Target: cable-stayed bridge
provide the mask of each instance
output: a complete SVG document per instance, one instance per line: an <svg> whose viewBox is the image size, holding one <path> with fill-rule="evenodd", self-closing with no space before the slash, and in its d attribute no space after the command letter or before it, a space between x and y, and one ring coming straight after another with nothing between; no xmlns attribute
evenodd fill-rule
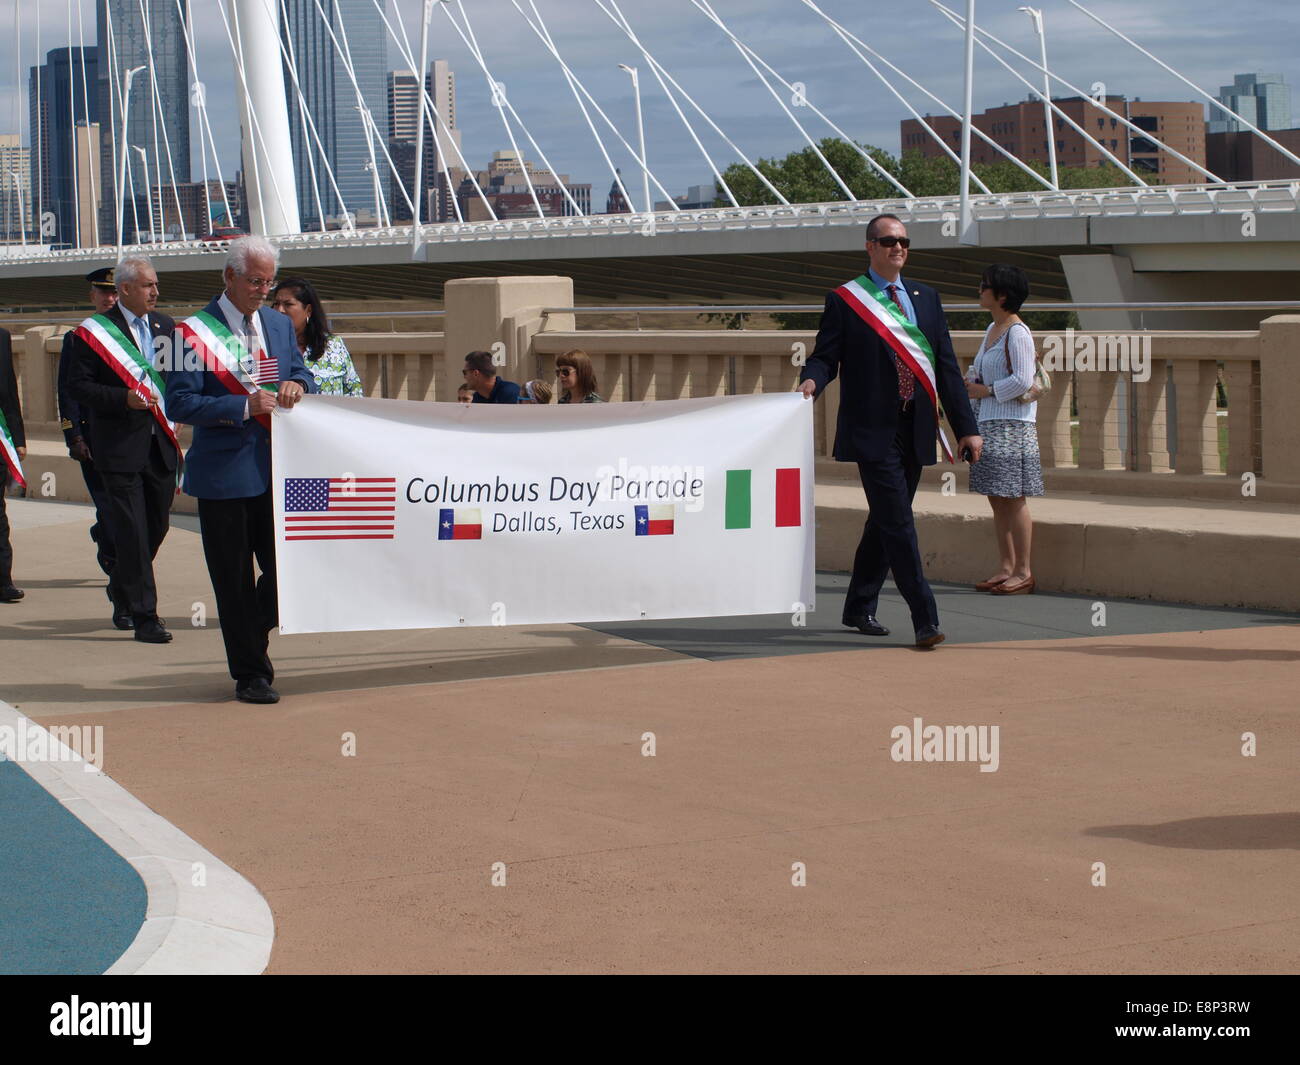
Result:
<svg viewBox="0 0 1300 1065"><path fill-rule="evenodd" d="M407 5L371 0L223 0L212 41L197 34L193 9L179 0L101 0L100 83L108 88L106 155L99 168L100 223L79 248L27 236L0 253L0 280L10 305L78 301L85 271L138 247L157 260L170 299L198 298L209 291L225 248L217 242L158 239L171 203L181 215L177 153L168 136L161 19L165 13L183 38L205 195L212 197L208 175L230 167L213 134L213 100L199 76L219 61L232 67L240 131L249 229L272 236L283 249L283 265L361 296L437 298L446 278L508 272L569 274L584 296L602 299L804 300L858 270L864 221L885 210L906 220L917 243L909 268L916 277L963 296L992 258L1020 263L1042 299L1198 298L1223 271L1248 275L1258 298L1290 297L1300 262L1300 181L1230 183L1110 105L1103 86L1094 107L1203 179L1197 185L1158 185L1059 106L1060 93L1090 94L1047 63L1041 16L1031 9L1043 48L1037 61L967 17L937 0L919 3L965 35L967 100L961 108L945 101L868 43L879 36L870 24L839 21L811 0L790 0L826 32L828 46L843 47L916 119L919 105L961 120L960 151L923 122L944 155L960 166L962 195L918 196L814 102L820 95L772 65L709 0L688 0L700 26L745 63L758 86L753 106L769 108L816 157L843 201L793 204L735 138L658 58L654 21L625 0L593 0L592 17L605 16L625 39L638 106L638 130L624 132L586 84L573 42L564 41L536 0L502 0L491 15L519 20L561 72L573 101L573 136L591 137L628 212L605 215L584 211L526 121L530 107L507 96L482 7L456 0L422 3L414 25ZM430 85L419 92L414 175L402 171L364 94L361 22L378 17L389 49L413 70L427 70L431 26L439 19L492 90L492 116L515 154L539 159L564 201L565 215L550 215L528 165L519 174L535 216L500 218ZM971 121L975 50L1016 79L1061 129L1067 125L1132 183L1123 189L1059 189L1052 137L1050 170L1018 158ZM716 183L718 208L681 210L650 163L640 122L638 68L670 102L683 143L691 144ZM323 136L338 115L314 107L309 84L324 56L353 91L366 147L369 203L358 204L348 176L336 172ZM852 146L869 171L892 189L888 197L861 201L818 145L828 134ZM975 139L1025 174L1036 192L992 193L969 164ZM1224 106L1123 31L1074 0L1066 4L1210 103L1212 116ZM427 187L426 157L445 192L446 221L429 222L430 200L409 190ZM127 21L135 5L143 16L145 62L129 67ZM735 162L771 204L747 206L726 178ZM72 4L68 3L69 119L78 118ZM146 182L157 177L142 228L133 175ZM142 148L129 129L142 100L151 123ZM1243 118L1239 123L1297 165L1300 157ZM320 53L294 49L310 22ZM296 158L289 150L291 125L308 149ZM653 188L668 201L669 210L653 211ZM81 93L90 91L82 48ZM27 209L44 220L43 203Z"/></svg>

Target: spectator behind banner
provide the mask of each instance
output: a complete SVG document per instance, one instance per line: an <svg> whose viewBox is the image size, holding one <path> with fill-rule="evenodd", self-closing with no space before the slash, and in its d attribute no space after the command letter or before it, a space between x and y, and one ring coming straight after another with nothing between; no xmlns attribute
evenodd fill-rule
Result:
<svg viewBox="0 0 1300 1065"><path fill-rule="evenodd" d="M11 335L7 330L0 328L0 410L12 444L20 460L26 457L27 450L18 389L12 355ZM4 492L11 479L6 452L0 449L0 603L15 603L21 600L25 593L14 585L12 579L12 549L10 539L10 529L5 507Z"/></svg>
<svg viewBox="0 0 1300 1065"><path fill-rule="evenodd" d="M457 401L462 404L467 405L472 404L474 397L474 389L467 381L459 386L457 396Z"/></svg>
<svg viewBox="0 0 1300 1065"><path fill-rule="evenodd" d="M597 381L589 356L581 349L573 349L559 356L556 361L556 376L563 393L558 400L559 404L576 403L596 403L605 402L597 392Z"/></svg>
<svg viewBox="0 0 1300 1065"><path fill-rule="evenodd" d="M498 377L492 354L485 351L474 351L465 356L465 366L462 372L466 381L474 391L472 403L515 404L519 402L521 390L519 385Z"/></svg>
<svg viewBox="0 0 1300 1065"><path fill-rule="evenodd" d="M310 282L302 278L292 277L280 281L271 295L271 308L288 316L293 324L299 349L317 385L320 394L327 395L360 397L364 396L362 383L342 338L330 331L328 318L320 299Z"/></svg>
<svg viewBox="0 0 1300 1065"><path fill-rule="evenodd" d="M535 379L526 383L519 400L520 403L549 404L553 396L553 392L549 384L539 379Z"/></svg>

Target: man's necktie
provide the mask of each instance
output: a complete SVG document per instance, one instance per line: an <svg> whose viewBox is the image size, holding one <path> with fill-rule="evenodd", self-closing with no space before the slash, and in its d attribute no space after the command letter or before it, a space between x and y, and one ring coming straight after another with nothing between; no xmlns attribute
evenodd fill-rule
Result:
<svg viewBox="0 0 1300 1065"><path fill-rule="evenodd" d="M898 377L898 388L900 401L907 402L913 398L915 390L915 376L911 370L896 353L892 353ZM906 318L906 312L897 293L898 286L890 283L887 287L888 296Z"/></svg>
<svg viewBox="0 0 1300 1065"><path fill-rule="evenodd" d="M152 334L146 318L140 316L134 320L135 338L141 354L147 360L152 362L153 356ZM155 418L151 423L151 431L155 436L158 432L158 425Z"/></svg>
<svg viewBox="0 0 1300 1065"><path fill-rule="evenodd" d="M259 336L254 326L251 316L245 314L244 321L245 342L250 355L254 360L250 375L256 385L278 384L278 366L276 360L261 346Z"/></svg>

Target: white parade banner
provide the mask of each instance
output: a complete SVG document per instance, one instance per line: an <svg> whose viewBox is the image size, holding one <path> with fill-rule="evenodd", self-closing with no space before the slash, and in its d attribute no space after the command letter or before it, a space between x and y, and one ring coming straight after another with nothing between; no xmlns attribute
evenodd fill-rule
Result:
<svg viewBox="0 0 1300 1065"><path fill-rule="evenodd" d="M293 410L276 410L273 419L273 486L281 634L794 613L814 606L813 403L796 393L670 401L512 406L306 396Z"/></svg>

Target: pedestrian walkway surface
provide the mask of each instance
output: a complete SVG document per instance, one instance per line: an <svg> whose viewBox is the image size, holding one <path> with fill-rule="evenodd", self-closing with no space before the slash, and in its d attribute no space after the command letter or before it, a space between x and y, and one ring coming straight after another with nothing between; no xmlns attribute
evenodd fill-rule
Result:
<svg viewBox="0 0 1300 1065"><path fill-rule="evenodd" d="M282 703L268 709L233 702L215 623L187 624L210 594L197 535L175 527L158 558L161 605L177 640L159 649L112 630L88 538L88 509L14 500L16 576L29 598L0 612L0 697L44 724L102 724L106 774L257 886L276 917L269 972L741 972L745 971L1292 972L1299 943L1300 733L1294 690L1300 635L1296 616L1110 601L1100 627L1093 599L1042 595L1000 598L937 587L947 644L929 653L913 649L903 605L886 594L878 613L895 634L877 641L838 627L842 575L819 575L817 612L779 617L272 638ZM929 725L982 727L986 742L948 760L901 760L900 742Z"/></svg>

